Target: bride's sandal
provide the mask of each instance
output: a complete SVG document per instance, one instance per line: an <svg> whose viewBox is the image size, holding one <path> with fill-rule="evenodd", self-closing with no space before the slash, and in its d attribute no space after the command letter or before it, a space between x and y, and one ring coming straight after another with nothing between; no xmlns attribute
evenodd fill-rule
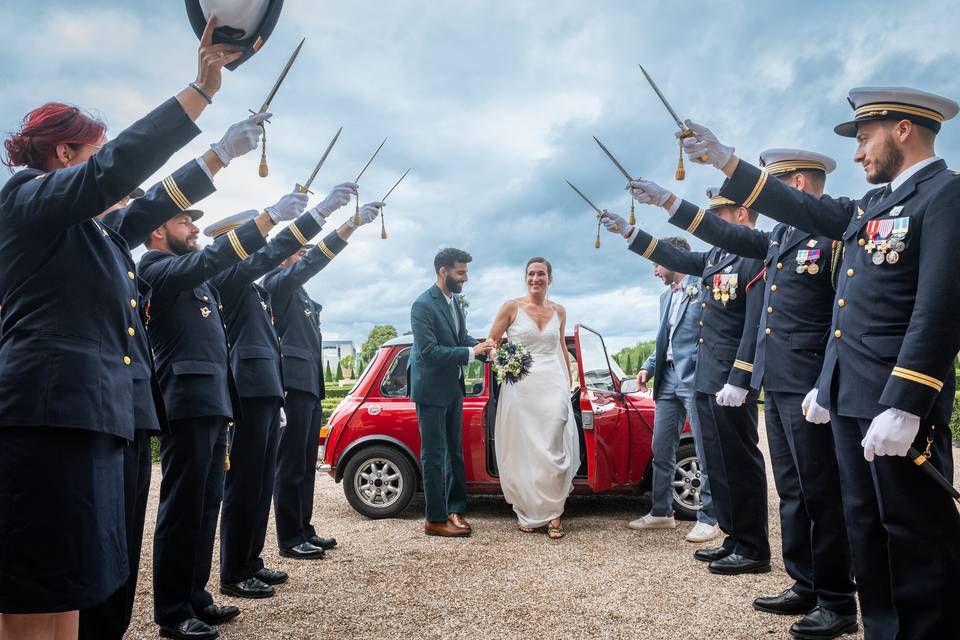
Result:
<svg viewBox="0 0 960 640"><path fill-rule="evenodd" d="M547 535L550 539L554 540L558 540L564 537L565 533L561 523L557 521L558 522L555 526L551 521L548 526L547 531Z"/></svg>
<svg viewBox="0 0 960 640"><path fill-rule="evenodd" d="M536 529L534 528L529 527L525 527L520 524L518 524L518 529L521 533L530 534L535 533Z"/></svg>

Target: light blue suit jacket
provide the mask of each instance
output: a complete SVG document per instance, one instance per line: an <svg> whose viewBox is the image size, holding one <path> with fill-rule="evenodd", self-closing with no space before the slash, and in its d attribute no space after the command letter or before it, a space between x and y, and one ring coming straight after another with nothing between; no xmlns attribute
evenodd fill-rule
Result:
<svg viewBox="0 0 960 640"><path fill-rule="evenodd" d="M679 384L675 394L679 397L692 397L695 387L694 383L700 330L699 323L701 315L696 296L691 297L685 293L678 314L677 325L673 332L672 357ZM650 376L654 378L654 400L659 399L661 383L664 376L657 374L657 363L666 363L670 336L669 311L672 291L668 287L660 296L660 315L661 321L656 341L656 349L644 363L641 368L647 370ZM688 276L680 283L685 292L688 286L700 287L698 279Z"/></svg>

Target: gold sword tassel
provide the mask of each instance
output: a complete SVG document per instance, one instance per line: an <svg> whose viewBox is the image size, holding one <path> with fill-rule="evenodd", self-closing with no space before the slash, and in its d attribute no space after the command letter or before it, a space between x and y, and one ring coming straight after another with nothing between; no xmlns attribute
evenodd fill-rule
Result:
<svg viewBox="0 0 960 640"><path fill-rule="evenodd" d="M692 135L692 131L685 129L678 138L679 146L679 155L675 178L678 181L683 181L685 177L685 169L683 159L683 139L684 139Z"/></svg>
<svg viewBox="0 0 960 640"><path fill-rule="evenodd" d="M357 190L355 210L354 223L358 227L361 223L359 204L359 191Z"/></svg>
<svg viewBox="0 0 960 640"><path fill-rule="evenodd" d="M382 208L380 213L381 221L381 239L386 240L388 236L385 229L384 212Z"/></svg>
<svg viewBox="0 0 960 640"><path fill-rule="evenodd" d="M597 231L596 234L595 245L595 249L600 249L601 245L600 234L601 223L601 219L598 215Z"/></svg>
<svg viewBox="0 0 960 640"><path fill-rule="evenodd" d="M629 225L636 225L635 210L635 203L631 193L630 198L630 210Z"/></svg>
<svg viewBox="0 0 960 640"><path fill-rule="evenodd" d="M269 174L269 169L267 159L267 153L266 148L267 144L265 123L261 122L259 126L262 128L262 152L259 167L259 176L262 178L266 178Z"/></svg>

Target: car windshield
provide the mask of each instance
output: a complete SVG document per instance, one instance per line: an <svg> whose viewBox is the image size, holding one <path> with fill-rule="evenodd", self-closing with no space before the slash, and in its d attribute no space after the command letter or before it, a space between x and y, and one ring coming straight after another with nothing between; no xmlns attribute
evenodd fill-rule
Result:
<svg viewBox="0 0 960 640"><path fill-rule="evenodd" d="M364 364L363 372L357 377L356 381L350 391L347 395L353 395L360 386L370 372L373 364L377 361L376 355Z"/></svg>
<svg viewBox="0 0 960 640"><path fill-rule="evenodd" d="M601 337L593 331L581 326L579 330L579 336L581 357L584 374L584 382L587 389L611 392L617 391L614 385L611 364L607 357L606 350ZM618 375L623 372L618 371Z"/></svg>

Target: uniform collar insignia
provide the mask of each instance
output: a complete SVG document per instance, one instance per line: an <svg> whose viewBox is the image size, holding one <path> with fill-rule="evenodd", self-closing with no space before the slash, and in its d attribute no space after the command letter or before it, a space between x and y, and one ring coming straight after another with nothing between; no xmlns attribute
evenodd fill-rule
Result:
<svg viewBox="0 0 960 640"><path fill-rule="evenodd" d="M892 209L889 213L889 216L894 217L899 216L902 211L904 207L904 205L898 205Z"/></svg>

